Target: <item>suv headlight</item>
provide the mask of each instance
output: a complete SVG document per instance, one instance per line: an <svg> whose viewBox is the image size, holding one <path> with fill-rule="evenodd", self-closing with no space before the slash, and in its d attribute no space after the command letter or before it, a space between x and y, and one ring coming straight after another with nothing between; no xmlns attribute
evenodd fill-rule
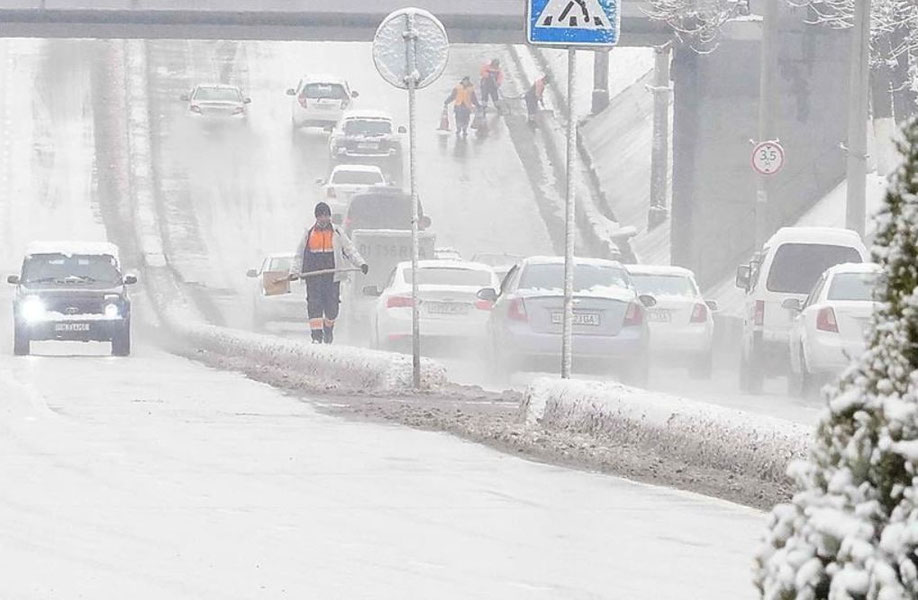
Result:
<svg viewBox="0 0 918 600"><path fill-rule="evenodd" d="M120 308L117 304L113 303L107 303L104 308L104 313L105 317L114 319L120 317Z"/></svg>
<svg viewBox="0 0 918 600"><path fill-rule="evenodd" d="M44 319L46 314L46 306L39 296L29 296L22 300L19 308L19 312L22 318L27 322L36 322Z"/></svg>

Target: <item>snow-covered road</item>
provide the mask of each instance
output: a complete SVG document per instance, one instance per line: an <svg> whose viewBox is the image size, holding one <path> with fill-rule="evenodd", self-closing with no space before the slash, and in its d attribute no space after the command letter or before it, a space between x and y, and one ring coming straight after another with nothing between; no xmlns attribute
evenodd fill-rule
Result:
<svg viewBox="0 0 918 600"><path fill-rule="evenodd" d="M3 287L0 296L0 458L0 553L2 598L220 598L340 597L359 598L739 598L755 596L749 580L750 549L764 524L762 513L713 499L530 462L443 434L334 418L320 413L308 402L234 374L213 370L161 351L149 340L142 294L135 294L135 355L112 359L107 344L34 343L34 357L11 356L11 288ZM0 247L3 267L14 268L27 241L64 237L105 239L92 173L94 150L88 68L93 43L0 40L0 74L2 78L0 212L4 217Z"/></svg>

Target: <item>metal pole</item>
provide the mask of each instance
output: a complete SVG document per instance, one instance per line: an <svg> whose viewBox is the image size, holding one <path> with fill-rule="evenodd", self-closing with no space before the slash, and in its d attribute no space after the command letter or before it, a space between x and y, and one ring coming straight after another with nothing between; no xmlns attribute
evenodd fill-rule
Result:
<svg viewBox="0 0 918 600"><path fill-rule="evenodd" d="M417 33L414 26L414 15L409 13L407 17L407 31L405 35L407 47L406 56L407 60L409 113L409 170L412 217L411 225L412 237L412 347L413 385L415 389L420 388L420 341L418 287L419 238L418 207L416 176L416 88L417 84L416 49Z"/></svg>
<svg viewBox="0 0 918 600"><path fill-rule="evenodd" d="M778 98L775 84L778 23L778 11L777 0L765 0L763 19L764 30L761 46L758 133L758 142L768 141L776 139L774 128L774 115L776 115ZM759 174L757 178L757 191L754 209L754 242L756 250L760 249L769 236L768 209L768 200L770 184L767 175Z"/></svg>
<svg viewBox="0 0 918 600"><path fill-rule="evenodd" d="M670 78L671 41L654 48L655 54L654 82L653 91L654 103L651 178L651 209L648 216L648 227L652 229L664 221L666 212L667 184L669 153L669 117L670 97L672 90Z"/></svg>
<svg viewBox="0 0 918 600"><path fill-rule="evenodd" d="M561 377L568 380L571 376L572 356L573 296L574 263L574 231L575 209L574 178L576 143L576 116L573 110L573 100L575 96L576 49L568 48L568 85L567 96L568 104L566 173L567 179L565 229L564 305L563 321Z"/></svg>
<svg viewBox="0 0 918 600"><path fill-rule="evenodd" d="M866 216L866 196L867 122L869 115L868 109L869 61L870 0L861 0L854 3L854 26L852 30L852 41L850 63L848 110L847 198L846 213L846 227L864 235Z"/></svg>
<svg viewBox="0 0 918 600"><path fill-rule="evenodd" d="M610 57L608 49L599 49L593 51L594 66L593 73L593 85L592 104L591 111L593 115L598 114L610 105L609 84L609 59Z"/></svg>

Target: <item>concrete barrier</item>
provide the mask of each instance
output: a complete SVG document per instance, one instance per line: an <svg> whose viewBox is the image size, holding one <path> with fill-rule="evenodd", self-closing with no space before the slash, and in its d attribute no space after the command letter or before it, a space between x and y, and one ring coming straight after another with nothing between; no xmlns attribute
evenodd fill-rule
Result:
<svg viewBox="0 0 918 600"><path fill-rule="evenodd" d="M730 472L743 477L778 483L786 481L786 471L789 461L807 456L812 434L811 428L792 422L699 402L613 383L542 378L535 381L528 387L521 408L528 422L552 430L564 430L611 440L620 444L634 446L699 467Z"/></svg>

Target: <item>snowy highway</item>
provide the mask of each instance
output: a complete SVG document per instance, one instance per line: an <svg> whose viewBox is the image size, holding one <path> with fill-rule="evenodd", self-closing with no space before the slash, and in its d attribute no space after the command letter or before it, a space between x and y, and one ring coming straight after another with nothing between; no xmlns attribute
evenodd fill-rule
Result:
<svg viewBox="0 0 918 600"><path fill-rule="evenodd" d="M6 566L0 585L3 598L269 598L288 597L601 598L753 598L748 572L750 550L765 521L758 511L710 498L527 461L447 435L327 416L308 400L167 353L158 347L142 286L135 289L135 351L130 358L110 358L108 343L34 343L32 357L11 356L11 286L0 289L0 418L0 561ZM95 144L89 71L93 42L0 41L3 118L0 122L5 162L0 188L2 266L13 273L29 240L65 238L106 240L94 167ZM244 191L204 196L212 215L191 232L209 243L223 243L202 264L206 275L232 280L260 248L240 233L240 215L249 213L266 241L277 226L293 236L302 223L279 214L259 221L259 198L309 206L294 191L312 176L290 168L287 181L263 171L274 161L268 159L252 172L289 189L291 195L254 197L250 214ZM520 251L534 251L548 236L519 235ZM455 230L451 242L463 249L464 231Z"/></svg>

